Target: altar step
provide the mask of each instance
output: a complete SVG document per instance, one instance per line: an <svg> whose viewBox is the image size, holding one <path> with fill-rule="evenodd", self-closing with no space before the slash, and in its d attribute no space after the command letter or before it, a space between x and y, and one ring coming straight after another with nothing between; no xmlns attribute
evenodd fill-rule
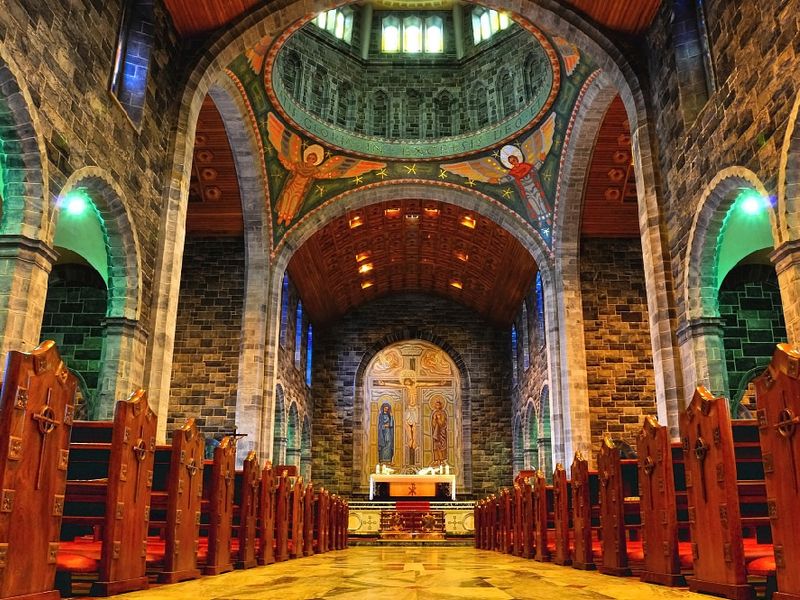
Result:
<svg viewBox="0 0 800 600"><path fill-rule="evenodd" d="M406 540L388 539L366 538L355 538L351 537L349 540L349 547L354 547L358 546L367 547L382 547L386 546L405 547L474 547L474 538L469 537L461 538L455 538L440 540Z"/></svg>

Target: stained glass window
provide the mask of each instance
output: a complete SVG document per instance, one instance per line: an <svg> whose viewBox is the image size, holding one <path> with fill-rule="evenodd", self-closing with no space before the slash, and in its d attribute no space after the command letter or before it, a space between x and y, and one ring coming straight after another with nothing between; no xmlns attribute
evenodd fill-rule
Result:
<svg viewBox="0 0 800 600"><path fill-rule="evenodd" d="M320 28L328 32L335 37L347 43L351 43L352 37L353 12L351 8L347 7L336 9L332 9L317 15L313 22Z"/></svg>
<svg viewBox="0 0 800 600"><path fill-rule="evenodd" d="M511 25L512 21L510 17L507 13L500 13L492 9L488 9L484 7L475 7L472 12L473 41L475 45L490 38L499 31L507 29Z"/></svg>

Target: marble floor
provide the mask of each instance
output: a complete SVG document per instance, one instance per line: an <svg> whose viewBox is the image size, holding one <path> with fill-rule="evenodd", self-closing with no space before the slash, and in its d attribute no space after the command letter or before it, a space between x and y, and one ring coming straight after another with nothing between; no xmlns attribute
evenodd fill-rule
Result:
<svg viewBox="0 0 800 600"><path fill-rule="evenodd" d="M698 600L708 600L712 597L642 583L632 578L617 578L470 548L452 547L430 548L404 547L358 547L244 571L240 571L118 596L119 600L243 600L378 599L384 600L471 599L635 600L652 598Z"/></svg>

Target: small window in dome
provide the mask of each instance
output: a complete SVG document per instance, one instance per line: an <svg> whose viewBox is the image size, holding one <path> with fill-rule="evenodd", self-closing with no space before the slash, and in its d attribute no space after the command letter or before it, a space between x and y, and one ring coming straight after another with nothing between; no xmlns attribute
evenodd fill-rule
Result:
<svg viewBox="0 0 800 600"><path fill-rule="evenodd" d="M425 53L443 53L443 26L441 17L430 17L425 20Z"/></svg>
<svg viewBox="0 0 800 600"><path fill-rule="evenodd" d="M512 22L510 16L506 13L500 13L494 10L481 7L475 7L472 12L472 18L473 40L475 45L481 42L489 39L497 32L508 28Z"/></svg>
<svg viewBox="0 0 800 600"><path fill-rule="evenodd" d="M400 51L400 22L398 18L394 17L388 17L383 19L382 24L382 52L389 53L395 53Z"/></svg>
<svg viewBox="0 0 800 600"><path fill-rule="evenodd" d="M422 20L418 17L406 17L403 22L403 51L407 53L418 53L422 51Z"/></svg>
<svg viewBox="0 0 800 600"><path fill-rule="evenodd" d="M335 37L347 43L351 43L352 33L353 11L348 6L340 9L332 9L317 15L313 22L320 28L326 31Z"/></svg>

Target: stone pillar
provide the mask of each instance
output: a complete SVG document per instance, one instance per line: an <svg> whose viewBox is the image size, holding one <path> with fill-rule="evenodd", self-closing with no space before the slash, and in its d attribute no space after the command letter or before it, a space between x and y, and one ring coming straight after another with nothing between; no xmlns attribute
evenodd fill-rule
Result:
<svg viewBox="0 0 800 600"><path fill-rule="evenodd" d="M528 448L524 450L524 457L525 455L524 464L526 469L537 469L539 464L538 451L538 447L536 448Z"/></svg>
<svg viewBox="0 0 800 600"><path fill-rule="evenodd" d="M138 388L143 386L144 378L144 368L148 334L140 325L138 321L120 317L107 317L104 322L104 340L101 358L101 370L98 388L98 401L92 419L112 419L116 402L125 399ZM152 408L154 403L150 402Z"/></svg>
<svg viewBox="0 0 800 600"><path fill-rule="evenodd" d="M781 296L783 312L786 325L788 342L793 343L800 343L800 240L793 240L784 243L771 253L770 258L776 270Z"/></svg>
<svg viewBox="0 0 800 600"><path fill-rule="evenodd" d="M299 468L300 464L300 453L299 449L295 448L286 448L286 465L293 465Z"/></svg>
<svg viewBox="0 0 800 600"><path fill-rule="evenodd" d="M46 298L50 271L58 256L56 252L42 241L20 236L1 236L0 241L0 336L2 336L0 343L0 373L4 369L5 357L9 350L30 351L38 345Z"/></svg>
<svg viewBox="0 0 800 600"><path fill-rule="evenodd" d="M728 394L728 381L724 350L724 331L723 320L719 317L701 317L689 320L678 329L678 336L684 369L684 401L687 405L693 396L695 388L699 385L703 385L716 394Z"/></svg>

